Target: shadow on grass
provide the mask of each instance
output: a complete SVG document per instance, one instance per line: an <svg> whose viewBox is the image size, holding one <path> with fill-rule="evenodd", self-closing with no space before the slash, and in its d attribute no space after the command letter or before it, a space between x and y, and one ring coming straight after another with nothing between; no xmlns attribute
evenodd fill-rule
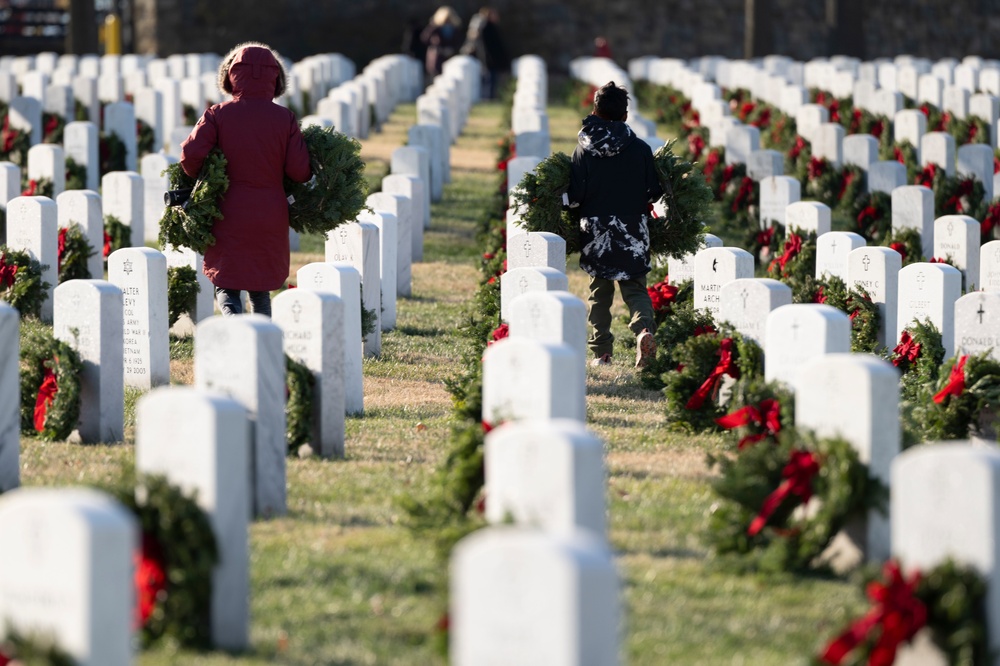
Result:
<svg viewBox="0 0 1000 666"><path fill-rule="evenodd" d="M662 392L646 388L639 384L627 384L611 381L598 381L588 382L587 391L588 395L627 399L640 400L652 402L662 402L663 398Z"/></svg>

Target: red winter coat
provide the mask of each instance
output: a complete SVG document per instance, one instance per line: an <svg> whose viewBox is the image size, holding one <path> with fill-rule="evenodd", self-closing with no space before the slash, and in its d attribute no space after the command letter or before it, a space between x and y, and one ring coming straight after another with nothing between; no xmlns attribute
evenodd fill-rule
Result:
<svg viewBox="0 0 1000 666"><path fill-rule="evenodd" d="M308 151L294 114L271 100L283 90L283 70L270 49L260 46L243 46L224 60L220 74L223 87L232 92L234 99L208 108L182 146L180 164L186 174L197 178L204 160L212 148L218 146L226 157L229 187L221 202L222 219L215 222L212 231L217 243L208 248L204 257L204 272L216 287L266 292L280 288L288 278L290 259L288 235L288 203L283 187L283 176L305 183L311 176Z"/></svg>

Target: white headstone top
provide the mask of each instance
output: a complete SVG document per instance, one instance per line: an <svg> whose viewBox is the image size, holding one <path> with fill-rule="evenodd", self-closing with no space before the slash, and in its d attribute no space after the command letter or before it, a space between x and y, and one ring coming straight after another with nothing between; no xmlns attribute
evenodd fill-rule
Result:
<svg viewBox="0 0 1000 666"><path fill-rule="evenodd" d="M731 281L721 288L721 306L718 319L732 324L740 334L754 340L763 348L765 344L765 325L768 314L778 307L792 303L792 289L780 281L768 278L742 278Z"/></svg>
<svg viewBox="0 0 1000 666"><path fill-rule="evenodd" d="M914 320L922 322L928 318L942 334L942 344L947 355L954 349L954 304L961 295L961 273L951 265L936 263L913 263L899 270L899 289L897 331L900 332L909 327Z"/></svg>
<svg viewBox="0 0 1000 666"><path fill-rule="evenodd" d="M766 381L779 381L787 383L791 388L796 388L805 376L802 369L805 362L817 356L833 353L849 353L851 340L851 321L848 316L836 308L823 304L808 303L782 306L772 311L766 320L765 377Z"/></svg>
<svg viewBox="0 0 1000 666"><path fill-rule="evenodd" d="M722 287L734 280L742 278L752 278L754 273L754 257L748 252L740 248L728 247L718 247L702 249L695 255L694 270L695 308L709 311L715 316L719 315L721 306L721 295Z"/></svg>
<svg viewBox="0 0 1000 666"><path fill-rule="evenodd" d="M1000 361L1000 292L979 291L966 294L955 302L955 356L977 354L988 352L994 360Z"/></svg>

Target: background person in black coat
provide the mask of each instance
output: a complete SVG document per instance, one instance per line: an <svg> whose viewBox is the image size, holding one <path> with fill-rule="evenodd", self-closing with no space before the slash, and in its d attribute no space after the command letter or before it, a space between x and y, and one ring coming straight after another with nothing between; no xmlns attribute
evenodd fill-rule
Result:
<svg viewBox="0 0 1000 666"><path fill-rule="evenodd" d="M500 76L510 68L510 61L499 31L499 14L494 8L484 7L470 19L466 40L461 50L463 54L476 56L483 65L483 98L488 99L495 99Z"/></svg>
<svg viewBox="0 0 1000 666"><path fill-rule="evenodd" d="M650 269L649 211L652 203L662 196L650 146L638 138L627 125L628 91L610 82L595 92L593 113L585 118L572 159L570 183L567 196L570 207L580 218L581 240L581 268L591 276L587 318L591 327L588 344L595 357L592 363L598 365L610 363L614 339L611 331L611 309L616 281L621 295L631 314L630 329L637 337L636 367L644 367L655 355L655 321L651 301L646 286L646 275Z"/></svg>

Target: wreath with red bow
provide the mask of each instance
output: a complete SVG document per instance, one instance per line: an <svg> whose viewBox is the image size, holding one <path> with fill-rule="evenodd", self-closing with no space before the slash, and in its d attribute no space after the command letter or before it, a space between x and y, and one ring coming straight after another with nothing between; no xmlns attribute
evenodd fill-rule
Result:
<svg viewBox="0 0 1000 666"><path fill-rule="evenodd" d="M869 664L877 666L889 666L894 663L900 647L911 642L921 630L929 630L933 642L944 654L948 664L986 665L990 661L985 605L987 583L975 569L947 560L926 572L914 571L906 575L896 560L885 563L880 577L865 584L866 595L871 602L871 609L825 646L812 662L816 666L840 666L844 664Z"/></svg>
<svg viewBox="0 0 1000 666"><path fill-rule="evenodd" d="M709 457L709 463L720 475L711 482L718 499L710 513L707 540L717 553L743 556L745 565L764 570L805 570L824 565L820 557L835 535L854 518L863 515L870 509L884 506L885 492L880 483L871 477L852 445L841 439L821 439L787 425L778 432L748 443L735 454ZM815 501L819 510L806 512L796 510Z"/></svg>
<svg viewBox="0 0 1000 666"><path fill-rule="evenodd" d="M737 333L726 325L721 333L712 326L704 326L689 332L689 337L672 347L669 356L676 368L661 375L666 401L666 414L671 425L682 430L698 432L717 429L715 419L723 414L723 407L718 402L725 379L750 381L763 376L763 352L756 342Z"/></svg>
<svg viewBox="0 0 1000 666"><path fill-rule="evenodd" d="M27 153L31 146L30 134L24 130L11 127L9 113L3 117L2 125L0 125L0 161L9 161L15 163L24 171L27 167Z"/></svg>
<svg viewBox="0 0 1000 666"><path fill-rule="evenodd" d="M889 146L885 151L880 154L881 158L887 161L897 161L905 166L907 175L907 182L915 182L915 179L920 170L920 165L918 160L916 147L908 140L904 139Z"/></svg>
<svg viewBox="0 0 1000 666"><path fill-rule="evenodd" d="M105 263L109 255L113 252L126 247L131 247L131 227L125 224L117 217L113 215L107 215L104 219L104 243L102 251Z"/></svg>
<svg viewBox="0 0 1000 666"><path fill-rule="evenodd" d="M992 359L987 352L979 355L964 355L950 359L943 368L936 382L927 384L918 392L912 412L916 431L924 441L965 439L972 435L988 435L996 426L996 415L1000 402L1000 363Z"/></svg>
<svg viewBox="0 0 1000 666"><path fill-rule="evenodd" d="M58 262L58 278L60 283L74 279L90 279L91 277L88 267L88 260L95 252L78 224L72 221L69 226L59 229L57 250Z"/></svg>
<svg viewBox="0 0 1000 666"><path fill-rule="evenodd" d="M22 317L20 331L20 420L22 434L48 441L64 441L78 425L80 406L80 376L82 365L79 355L71 346L55 338L50 327L35 319Z"/></svg>
<svg viewBox="0 0 1000 666"><path fill-rule="evenodd" d="M883 245L895 250L901 255L903 266L924 261L923 252L922 235L916 228L903 228L901 229L891 229L884 240Z"/></svg>
<svg viewBox="0 0 1000 666"><path fill-rule="evenodd" d="M662 390L665 386L663 375L678 366L672 359L672 350L693 336L715 332L715 322L710 312L693 308L693 282L687 280L678 286L675 298L665 316L658 324L654 335L657 342L657 356L640 371L640 379L644 386L652 390ZM660 283L673 290L668 284Z"/></svg>
<svg viewBox="0 0 1000 666"><path fill-rule="evenodd" d="M937 382L939 372L945 356L941 334L936 327L928 318L922 322L913 321L901 332L899 342L889 355L888 360L901 372L900 385L900 396L902 400L911 402L917 399L920 389L926 385Z"/></svg>
<svg viewBox="0 0 1000 666"><path fill-rule="evenodd" d="M104 488L136 516L142 534L141 547L134 553L136 596L135 623L141 629L142 643L148 648L167 634L186 648L208 648L211 643L211 618L212 572L219 559L217 543L209 518L192 497L160 475L144 475L136 478L129 472L114 487Z"/></svg>
<svg viewBox="0 0 1000 666"><path fill-rule="evenodd" d="M874 353L880 346L878 334L881 323L881 315L876 304L872 302L871 297L863 287L858 286L848 289L844 281L832 275L824 282L818 282L819 292L813 301L830 305L847 314L851 322L851 350L856 353Z"/></svg>
<svg viewBox="0 0 1000 666"><path fill-rule="evenodd" d="M19 311L22 317L39 317L42 304L45 300L50 285L42 279L43 266L26 252L18 250L12 250L4 245L0 245L0 299Z"/></svg>
<svg viewBox="0 0 1000 666"><path fill-rule="evenodd" d="M882 244L891 232L891 195L884 192L870 192L857 197L852 201L850 211L850 219L856 222L856 230L869 244Z"/></svg>
<svg viewBox="0 0 1000 666"><path fill-rule="evenodd" d="M315 388L315 376L305 365L293 359L286 354L286 403L285 407L286 423L286 442L289 454L293 454L297 452L300 446L311 443L312 434L312 421L313 403Z"/></svg>
<svg viewBox="0 0 1000 666"><path fill-rule="evenodd" d="M991 141L991 131L989 123L980 117L971 115L964 119L956 119L952 121L949 128L949 132L955 140L956 146L961 146L971 144L982 144L989 145Z"/></svg>
<svg viewBox="0 0 1000 666"><path fill-rule="evenodd" d="M722 170L718 196L721 200L722 204L720 212L724 221L734 224L737 228L747 229L759 227L758 221L759 197L759 184L747 175L745 163L726 165Z"/></svg>

